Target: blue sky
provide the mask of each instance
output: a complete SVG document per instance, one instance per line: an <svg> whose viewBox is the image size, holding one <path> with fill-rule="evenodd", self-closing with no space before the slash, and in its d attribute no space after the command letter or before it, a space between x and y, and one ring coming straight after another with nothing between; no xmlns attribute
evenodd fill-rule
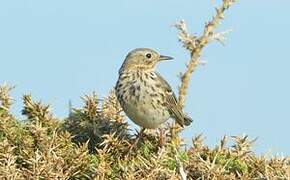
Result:
<svg viewBox="0 0 290 180"><path fill-rule="evenodd" d="M169 82L176 92L179 81L177 74L185 69L185 63L189 57L177 39L177 31L172 25L180 19L184 19L188 24L190 31L198 34L202 32L204 24L214 13L214 8L221 1L207 0L192 1L186 0L135 1L131 0L113 1L83 1L69 0L59 1L55 0L47 1L13 1L0 1L0 83L6 82L16 86L12 94L16 101L13 107L13 112L19 117L22 104L21 98L24 93L32 93L34 97L52 105L54 114L63 118L67 115L69 98L75 107L81 105L80 96L95 91L103 98L114 85L117 78L117 71L127 53L132 49L138 47L148 47L153 48L165 55L173 56L176 60L160 64L157 69ZM267 0L241 0L226 13L226 18L218 30L234 29L227 37L226 46L218 44L211 44L205 50L201 58L209 63L199 68L193 75L186 104L186 110L194 119L194 124L184 131L186 142L190 142L190 137L197 134L202 133L206 136L205 142L210 145L215 145L223 135L237 135L245 133L254 138L259 138L254 147L255 151L259 153L282 153L290 156L289 130L290 124L290 70L289 46L290 38L290 28L289 13L290 1L282 0L271 1Z"/></svg>

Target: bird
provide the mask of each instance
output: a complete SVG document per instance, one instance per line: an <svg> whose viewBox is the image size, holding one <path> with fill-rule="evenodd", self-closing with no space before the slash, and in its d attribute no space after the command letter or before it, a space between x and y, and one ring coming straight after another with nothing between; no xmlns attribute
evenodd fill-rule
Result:
<svg viewBox="0 0 290 180"><path fill-rule="evenodd" d="M136 124L142 128L147 129L155 129L172 117L182 127L191 125L192 119L183 112L172 89L169 84L155 69L157 64L162 61L172 60L173 58L169 56L161 55L155 50L148 48L138 48L129 52L119 70L119 76L115 88L115 93L120 105L127 116Z"/></svg>

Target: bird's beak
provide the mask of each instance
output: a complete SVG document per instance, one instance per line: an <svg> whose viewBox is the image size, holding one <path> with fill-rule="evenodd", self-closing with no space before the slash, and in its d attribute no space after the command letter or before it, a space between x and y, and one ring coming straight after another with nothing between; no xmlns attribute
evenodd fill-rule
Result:
<svg viewBox="0 0 290 180"><path fill-rule="evenodd" d="M160 55L159 60L159 61L168 60L172 60L173 58L169 56Z"/></svg>

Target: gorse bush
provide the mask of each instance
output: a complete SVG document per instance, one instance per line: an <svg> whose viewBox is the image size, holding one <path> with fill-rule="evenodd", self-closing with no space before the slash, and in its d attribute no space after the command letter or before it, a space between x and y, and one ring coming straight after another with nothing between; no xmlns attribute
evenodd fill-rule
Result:
<svg viewBox="0 0 290 180"><path fill-rule="evenodd" d="M3 84L0 88L0 179L137 179L228 179L290 179L290 158L276 157L267 158L257 155L251 151L251 146L255 140L249 139L246 135L230 137L235 142L231 145L227 144L229 137L225 136L214 148L210 148L203 143L203 136L199 135L192 138L192 146L185 146L182 139L179 135L182 129L175 124L168 124L163 130L165 134L164 141L161 145L157 130L146 131L144 137L137 141L137 134L130 129L120 106L113 91L104 99L99 99L96 94L82 97L84 104L82 108L74 108L66 119L56 118L50 111L50 107L32 99L31 95L23 95L23 102L24 106L22 112L26 119L22 121L17 120L10 110L12 103L9 93L12 88ZM202 50L207 44L213 41L223 42L226 31L218 33L213 31L224 17L224 13L236 0L223 0L221 6L216 9L216 14L205 26L203 33L199 36L190 34L184 21L177 22L176 26L179 31L179 39L185 48L189 51L190 57L186 70L181 75L181 84L179 88L179 106L184 106L191 76L198 65L205 63L200 60Z"/></svg>
<svg viewBox="0 0 290 180"><path fill-rule="evenodd" d="M23 121L18 121L9 111L12 102L8 93L11 88L4 84L0 89L0 179L7 179L289 179L290 163L289 159L280 157L267 158L255 155L251 150L251 145L254 141L245 136L230 137L234 140L233 146L227 146L227 137L223 137L219 144L214 149L204 145L202 135L197 136L192 139L192 146L185 147L179 135L180 130L169 124L165 129L166 133L165 144L160 147L158 136L153 133L145 132L145 137L136 143L136 135L130 130L120 107L113 92L106 98L100 101L95 94L83 97L84 107L73 109L68 119L56 119L49 110L49 106L33 100L29 94L23 97L24 105L22 112L27 118Z"/></svg>

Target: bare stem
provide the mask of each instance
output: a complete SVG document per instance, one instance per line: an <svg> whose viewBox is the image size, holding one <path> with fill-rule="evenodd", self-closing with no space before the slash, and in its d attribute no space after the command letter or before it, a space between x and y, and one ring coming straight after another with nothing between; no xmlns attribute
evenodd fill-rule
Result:
<svg viewBox="0 0 290 180"><path fill-rule="evenodd" d="M210 42L214 40L220 42L225 39L224 38L223 36L226 32L219 33L215 33L214 31L216 27L220 24L221 20L224 19L224 13L232 4L236 2L236 0L223 0L223 1L222 5L218 8L216 8L216 13L212 20L207 23L206 23L203 34L199 37L189 34L187 29L186 24L183 20L179 21L175 26L180 31L179 34L179 41L181 41L182 42L184 47L190 52L190 57L191 57L187 66L187 68L184 73L181 74L181 84L179 88L179 103L181 107L184 107L186 95L188 90L190 80L193 72L197 67L198 65L202 64L201 60L200 59L203 48Z"/></svg>

